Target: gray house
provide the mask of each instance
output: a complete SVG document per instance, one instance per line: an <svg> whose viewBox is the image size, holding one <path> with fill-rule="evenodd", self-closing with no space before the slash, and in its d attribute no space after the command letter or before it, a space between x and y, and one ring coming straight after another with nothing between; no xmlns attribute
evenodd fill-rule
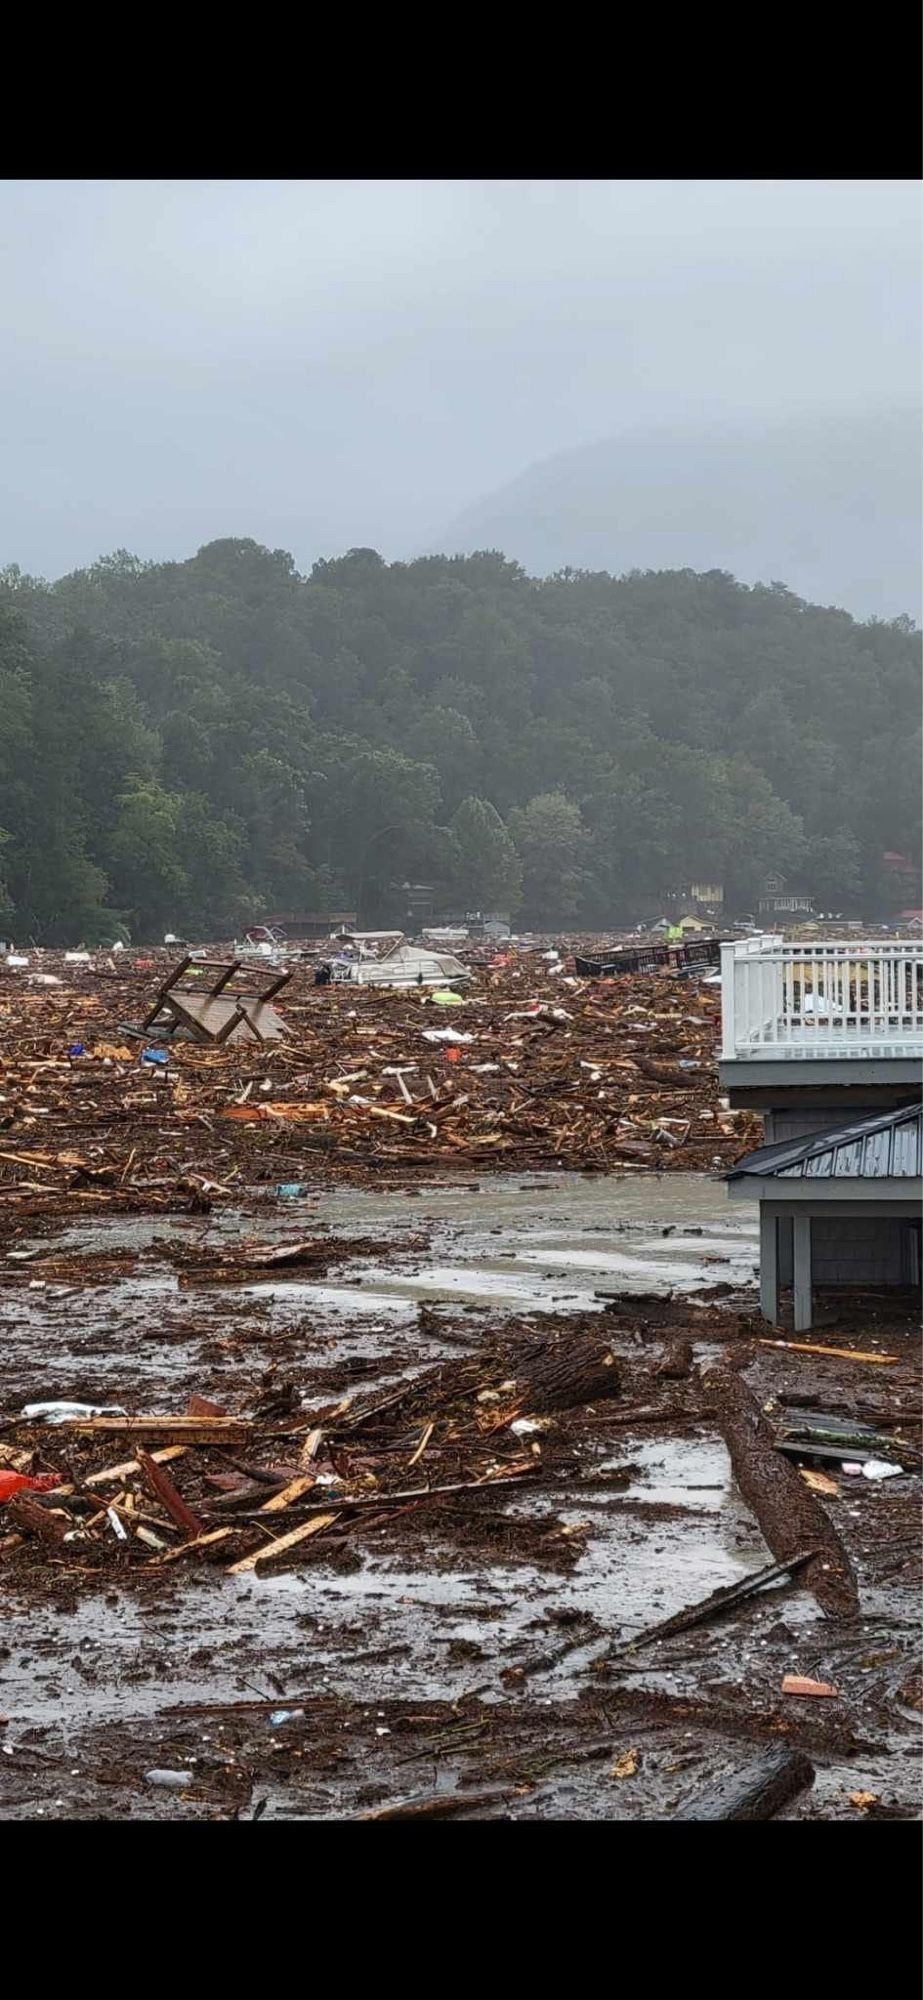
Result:
<svg viewBox="0 0 923 2000"><path fill-rule="evenodd" d="M780 1285L792 1284L796 1331L812 1326L812 1285L862 1284L916 1286L921 1282L921 1197L923 1193L923 1105L910 1105L874 1115L827 1133L765 1146L739 1162L728 1177L731 1197L760 1200L760 1300L763 1316L777 1322Z"/></svg>
<svg viewBox="0 0 923 2000"><path fill-rule="evenodd" d="M812 1286L918 1285L920 1280L921 1146L921 1079L923 1075L923 946L917 941L799 945L771 935L722 946L722 1049L718 1075L732 1108L745 1107L762 1113L767 1144L738 1164L729 1178L730 1197L760 1201L761 1310L773 1323L778 1319L780 1289L792 1285L795 1329L812 1325Z"/></svg>

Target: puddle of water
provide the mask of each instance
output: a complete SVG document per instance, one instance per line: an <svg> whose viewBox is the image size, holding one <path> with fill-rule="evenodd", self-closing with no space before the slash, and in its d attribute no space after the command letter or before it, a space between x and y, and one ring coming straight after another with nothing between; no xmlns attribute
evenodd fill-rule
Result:
<svg viewBox="0 0 923 2000"><path fill-rule="evenodd" d="M617 1462L633 1461L645 1469L623 1497L685 1504L696 1511L668 1518L636 1513L610 1492L601 1505L592 1488L564 1504L550 1494L519 1504L515 1512L591 1527L575 1569L566 1576L524 1564L444 1570L432 1567L424 1546L418 1564L377 1552L372 1537L360 1542L364 1567L345 1576L317 1567L258 1580L197 1576L194 1592L166 1580L158 1603L125 1593L87 1596L68 1614L66 1648L62 1650L60 1618L53 1608L33 1608L28 1635L11 1619L12 1651L0 1668L0 1695L15 1741L18 1728L38 1724L74 1731L128 1714L148 1716L177 1703L245 1699L274 1693L261 1662L292 1692L340 1693L367 1700L377 1693L457 1697L467 1689L482 1685L488 1698L501 1698L500 1670L523 1653L555 1646L555 1627L532 1629L545 1604L589 1614L612 1636L621 1636L749 1573L768 1559L762 1540L733 1487L724 1448L710 1440L682 1440L666 1445L629 1437ZM484 1656L456 1662L447 1657L453 1639L476 1643ZM578 1652L548 1677L562 1684L571 1678L582 1657ZM720 1494L690 1492L690 1486L720 1484ZM393 1649L394 1657L366 1661L364 1654Z"/></svg>
<svg viewBox="0 0 923 2000"><path fill-rule="evenodd" d="M621 1451L618 1458L603 1461L603 1469L615 1469L628 1462L641 1468L640 1476L625 1489L626 1496L679 1505L687 1505L701 1512L718 1513L724 1509L734 1489L729 1460L723 1445L709 1438L694 1437L670 1440L643 1438Z"/></svg>

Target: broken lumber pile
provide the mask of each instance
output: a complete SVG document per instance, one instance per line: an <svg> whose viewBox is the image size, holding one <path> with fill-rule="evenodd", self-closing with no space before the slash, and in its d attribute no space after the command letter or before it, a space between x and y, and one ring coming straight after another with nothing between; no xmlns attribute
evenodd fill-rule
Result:
<svg viewBox="0 0 923 2000"><path fill-rule="evenodd" d="M10 974L0 978L4 1143L0 1153L0 1205L27 1213L192 1211L237 1198L247 1182L288 1177L293 1157L339 1179L361 1181L374 1171L475 1165L487 1169L556 1165L591 1170L713 1170L728 1166L757 1136L750 1113L730 1114L719 1102L716 1067L717 1005L709 989L666 970L597 983L556 975L538 952L478 961L478 977L445 1027L445 1012L424 994L371 987L314 987L311 969L295 969L282 998L286 1040L155 1041L153 1048L118 1025L144 1017L158 970L163 984L173 976L169 953L151 953L135 965L103 959L73 965L60 954L44 953L38 988ZM183 977L211 1008L224 1005L211 968L189 961ZM182 1004L200 1007L193 990Z"/></svg>
<svg viewBox="0 0 923 2000"><path fill-rule="evenodd" d="M5 1433L22 1437L17 1457L33 1469L46 1452L58 1452L68 1471L49 1492L16 1492L7 1505L16 1533L3 1546L10 1554L40 1543L47 1559L76 1563L91 1559L156 1565L185 1560L225 1563L231 1575L254 1573L306 1556L319 1536L357 1533L363 1527L428 1511L502 1506L507 1494L542 1476L542 1446L534 1435L552 1420L536 1414L593 1404L619 1393L619 1371L605 1339L569 1330L541 1337L514 1329L502 1333L477 1356L441 1363L387 1395L335 1406L319 1419L302 1411L294 1384L281 1384L248 1415L230 1415L196 1396L185 1414L79 1414L79 1406L59 1406L52 1430L35 1413L7 1420ZM134 1456L99 1462L114 1440L132 1442ZM114 1488L111 1500L99 1499L101 1487Z"/></svg>

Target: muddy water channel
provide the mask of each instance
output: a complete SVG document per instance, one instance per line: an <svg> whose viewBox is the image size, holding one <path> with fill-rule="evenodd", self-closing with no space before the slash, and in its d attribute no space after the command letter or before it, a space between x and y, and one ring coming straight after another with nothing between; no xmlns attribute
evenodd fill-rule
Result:
<svg viewBox="0 0 923 2000"><path fill-rule="evenodd" d="M457 1363L508 1321L536 1331L566 1316L597 1326L625 1373L625 1402L561 1414L570 1452L552 1476L478 1511L413 1510L335 1543L321 1538L284 1572L233 1576L205 1562L90 1571L68 1555L31 1567L15 1550L0 1563L0 1817L351 1817L391 1802L469 1790L484 1817L668 1817L712 1777L782 1740L806 1749L816 1780L786 1810L791 1817L903 1816L917 1811L919 1765L913 1522L920 1480L905 1474L884 1486L836 1477L828 1502L861 1575L861 1620L824 1619L811 1594L783 1581L734 1616L608 1664L611 1646L771 1562L757 1523L738 1492L723 1443L681 1381L669 1409L649 1408L666 1339L688 1339L697 1368L730 1355L762 1398L799 1390L852 1403L870 1390L913 1398L914 1342L898 1338L888 1367L803 1359L756 1344L756 1211L729 1209L723 1184L698 1175L595 1177L560 1174L445 1183L410 1194L350 1189L267 1197L202 1218L95 1219L18 1242L1 1295L0 1415L12 1419L26 1402L55 1396L179 1415L193 1393L246 1413L271 1384L293 1385L305 1411L378 1393L440 1363ZM329 1261L319 1275L288 1267L219 1283L200 1280L203 1259L329 1237ZM789 1671L826 1678L837 1697L792 1703L779 1692ZM169 1786L148 1775L163 1767L178 1774Z"/></svg>

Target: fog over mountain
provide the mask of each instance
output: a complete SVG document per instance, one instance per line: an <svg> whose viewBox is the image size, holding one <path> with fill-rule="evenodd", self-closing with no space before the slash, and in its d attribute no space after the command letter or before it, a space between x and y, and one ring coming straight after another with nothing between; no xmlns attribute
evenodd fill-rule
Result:
<svg viewBox="0 0 923 2000"><path fill-rule="evenodd" d="M548 574L568 566L621 573L633 569L724 569L745 583L781 581L801 597L847 609L856 617L921 616L921 409L908 398L870 408L806 414L774 424L708 424L641 428L544 458L458 515L432 546L450 553L497 547L535 574Z"/></svg>
<svg viewBox="0 0 923 2000"><path fill-rule="evenodd" d="M569 562L623 570L634 564L725 568L742 577L774 576L807 596L882 615L916 608L920 365L921 188L914 180L108 180L0 182L0 242L4 309L0 317L0 565L58 578L121 547L162 563L227 537L291 551L300 570L354 547L374 547L389 561L488 541L537 571Z"/></svg>

